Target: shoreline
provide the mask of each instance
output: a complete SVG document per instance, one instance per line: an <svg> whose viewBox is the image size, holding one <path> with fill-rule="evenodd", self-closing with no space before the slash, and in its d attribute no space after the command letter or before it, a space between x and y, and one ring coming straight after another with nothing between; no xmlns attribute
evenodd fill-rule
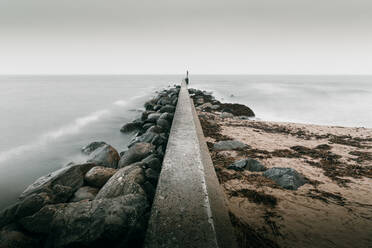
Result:
<svg viewBox="0 0 372 248"><path fill-rule="evenodd" d="M212 187L223 191L239 247L315 247L351 247L365 247L372 244L372 202L369 196L372 191L372 129L253 120L255 113L248 107L242 104L219 102L210 93L194 89L188 89L195 106L209 151L220 185ZM136 134L125 151L119 151L105 142L96 141L82 148L82 152L89 155L87 162L82 164L71 163L59 170L38 179L23 192L19 202L0 212L0 247L37 247L44 246L63 247L73 245L96 247L109 244L116 245L143 246L151 209L166 149L180 90L179 85L156 93L155 97L144 104L145 109L139 118L124 125L120 132ZM182 149L182 142L178 141L174 149Z"/></svg>
<svg viewBox="0 0 372 248"><path fill-rule="evenodd" d="M207 104L211 96L203 97L207 93L199 91L198 95L206 100L201 105L194 95L194 100L216 171L221 185L225 193L230 212L230 217L236 232L240 247L315 247L352 247L367 247L372 245L372 202L369 197L372 191L372 128L347 127L254 120L229 113L235 112L228 110L212 109ZM302 178L303 182L298 185L286 184L274 177L266 177L271 170L278 170L277 168L288 170L286 175L296 183ZM229 147L226 141L240 143L241 147ZM220 150L222 144L227 146ZM258 170L257 165L263 166Z"/></svg>

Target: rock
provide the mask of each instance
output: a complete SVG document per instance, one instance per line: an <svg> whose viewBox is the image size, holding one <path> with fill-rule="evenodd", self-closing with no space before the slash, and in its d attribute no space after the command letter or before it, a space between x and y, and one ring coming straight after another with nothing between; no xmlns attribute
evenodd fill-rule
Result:
<svg viewBox="0 0 372 248"><path fill-rule="evenodd" d="M239 116L239 119L242 120L250 120L250 117L246 116Z"/></svg>
<svg viewBox="0 0 372 248"><path fill-rule="evenodd" d="M132 164L134 165L127 166L117 171L102 188L98 193L95 199L110 198L114 198L119 196L123 196L129 194L140 194L144 195L145 194L142 188L142 186L145 181L144 172L142 168L136 164Z"/></svg>
<svg viewBox="0 0 372 248"><path fill-rule="evenodd" d="M231 150L239 148L245 148L247 145L241 142L233 140L229 140L225 141L220 141L214 144L214 150L218 151L225 150Z"/></svg>
<svg viewBox="0 0 372 248"><path fill-rule="evenodd" d="M33 214L40 210L44 206L54 202L54 198L50 195L43 192L38 194L32 194L26 197L21 201L7 208L0 212L0 228L6 225L19 219Z"/></svg>
<svg viewBox="0 0 372 248"><path fill-rule="evenodd" d="M92 168L97 165L90 163L86 163L84 164L72 165L61 169L51 173L38 179L32 184L21 194L20 198L22 199L32 194L37 193L45 192L53 195L56 199L53 200L56 202L64 202L68 200L76 190L82 186L84 181L84 175Z"/></svg>
<svg viewBox="0 0 372 248"><path fill-rule="evenodd" d="M146 102L145 102L144 106L146 110L152 110L154 106L154 102L151 100Z"/></svg>
<svg viewBox="0 0 372 248"><path fill-rule="evenodd" d="M154 137L151 141L150 143L154 145L155 146L161 145L163 142L163 141L160 135L156 134L156 136L154 136Z"/></svg>
<svg viewBox="0 0 372 248"><path fill-rule="evenodd" d="M154 126L154 123L147 123L143 125L142 128L142 129L146 131L147 130L153 126Z"/></svg>
<svg viewBox="0 0 372 248"><path fill-rule="evenodd" d="M126 150L122 151L119 153L120 158L121 157L128 151Z"/></svg>
<svg viewBox="0 0 372 248"><path fill-rule="evenodd" d="M97 165L103 166L111 168L117 168L118 162L120 159L120 157L118 153L112 146L108 145L104 145L104 146L96 150L92 153L88 162L93 163Z"/></svg>
<svg viewBox="0 0 372 248"><path fill-rule="evenodd" d="M173 120L174 114L172 113L164 112L164 114L163 112L159 118L159 120L162 119L166 120L171 122Z"/></svg>
<svg viewBox="0 0 372 248"><path fill-rule="evenodd" d="M161 161L157 158L155 154L152 154L150 155L141 161L145 166L146 168L150 168L158 172L160 172L161 168Z"/></svg>
<svg viewBox="0 0 372 248"><path fill-rule="evenodd" d="M159 111L161 113L167 112L170 113L174 113L175 111L175 107L171 105L166 105L162 107Z"/></svg>
<svg viewBox="0 0 372 248"><path fill-rule="evenodd" d="M243 159L236 162L228 166L228 169L239 170L241 171L242 170L246 169L253 172L257 172L266 170L266 169L261 163L254 159L249 158L247 159Z"/></svg>
<svg viewBox="0 0 372 248"><path fill-rule="evenodd" d="M3 248L34 248L42 247L42 246L39 240L24 233L15 225L13 224L11 225L6 226L0 230L0 247Z"/></svg>
<svg viewBox="0 0 372 248"><path fill-rule="evenodd" d="M212 105L210 108L213 110L217 110L221 107L218 105Z"/></svg>
<svg viewBox="0 0 372 248"><path fill-rule="evenodd" d="M159 134L162 132L162 128L156 125L154 125L147 130L149 132L151 132Z"/></svg>
<svg viewBox="0 0 372 248"><path fill-rule="evenodd" d="M254 117L255 115L253 111L248 107L244 105L240 104L232 103L221 103L220 106L220 110L223 110L223 112L227 112L231 113L235 116L243 116Z"/></svg>
<svg viewBox="0 0 372 248"><path fill-rule="evenodd" d="M160 99L157 103L160 105L164 105L163 106L167 105L171 103L171 99L170 101L169 97L166 96L161 98Z"/></svg>
<svg viewBox="0 0 372 248"><path fill-rule="evenodd" d="M156 186L158 180L159 174L158 172L150 168L149 168L145 170L145 176L148 181L153 185Z"/></svg>
<svg viewBox="0 0 372 248"><path fill-rule="evenodd" d="M88 155L92 153L92 152L98 148L102 147L102 146L106 145L106 143L102 141L96 141L89 144L90 145L84 146L81 150L82 152Z"/></svg>
<svg viewBox="0 0 372 248"><path fill-rule="evenodd" d="M101 166L95 166L87 172L84 178L86 183L91 186L101 188L117 171L117 169L109 168Z"/></svg>
<svg viewBox="0 0 372 248"><path fill-rule="evenodd" d="M168 121L164 119L160 119L157 121L157 125L161 128L162 128L162 130L166 131L170 129L170 125Z"/></svg>
<svg viewBox="0 0 372 248"><path fill-rule="evenodd" d="M91 201L83 201L65 204L47 205L34 215L22 219L21 223L28 232L45 234L47 242L46 247L90 247L94 241L104 240L105 247L117 247L120 242L120 247L128 247L133 235L141 230L143 231L145 223L144 218L148 205L146 197L142 195L127 195L114 198L99 199Z"/></svg>
<svg viewBox="0 0 372 248"><path fill-rule="evenodd" d="M200 105L204 103L204 98L202 97L197 97L195 102L196 102L197 105Z"/></svg>
<svg viewBox="0 0 372 248"><path fill-rule="evenodd" d="M266 167L264 166L258 161L254 159L249 158L247 159L246 160L246 169L248 169L250 171L254 172L265 171L266 169Z"/></svg>
<svg viewBox="0 0 372 248"><path fill-rule="evenodd" d="M146 181L143 186L143 188L147 196L150 201L151 202L152 202L155 195L156 190L155 188L150 182Z"/></svg>
<svg viewBox="0 0 372 248"><path fill-rule="evenodd" d="M88 186L84 186L80 188L79 188L74 194L73 198L69 201L72 202L76 202L84 200L93 200L97 194L99 189Z"/></svg>
<svg viewBox="0 0 372 248"><path fill-rule="evenodd" d="M157 154L161 157L164 157L165 153L164 152L163 146L159 146L156 150Z"/></svg>
<svg viewBox="0 0 372 248"><path fill-rule="evenodd" d="M133 140L129 143L128 147L130 148L136 144L139 143L153 143L153 140L159 135L150 131L152 130L147 130L146 133L142 134L143 135L138 136Z"/></svg>
<svg viewBox="0 0 372 248"><path fill-rule="evenodd" d="M199 106L197 107L201 109L211 108L212 106L212 104L210 103L205 103Z"/></svg>
<svg viewBox="0 0 372 248"><path fill-rule="evenodd" d="M154 152L155 148L156 147L151 144L147 143L137 143L130 147L129 149L120 160L118 166L120 168L131 164L137 162L141 160L149 155Z"/></svg>
<svg viewBox="0 0 372 248"><path fill-rule="evenodd" d="M234 116L232 113L224 112L220 114L220 117L223 118L233 118Z"/></svg>
<svg viewBox="0 0 372 248"><path fill-rule="evenodd" d="M247 163L245 159L241 160L240 160L236 162L235 162L227 167L229 169L231 169L239 171L245 170L243 169L245 168Z"/></svg>
<svg viewBox="0 0 372 248"><path fill-rule="evenodd" d="M264 176L271 179L277 183L277 184L286 189L295 190L296 190L301 186L305 184L306 182L305 178L295 170L291 168L274 167L269 169L263 173Z"/></svg>
<svg viewBox="0 0 372 248"><path fill-rule="evenodd" d="M149 117L145 120L147 121L145 122L156 123L159 118L160 118L161 114L162 113L153 113L147 116Z"/></svg>
<svg viewBox="0 0 372 248"><path fill-rule="evenodd" d="M128 123L124 124L120 130L121 132L126 133L135 131L141 129L142 127L143 122L140 120L135 120L135 121Z"/></svg>
<svg viewBox="0 0 372 248"><path fill-rule="evenodd" d="M172 98L171 105L176 106L178 101L178 97L175 97L173 100Z"/></svg>
<svg viewBox="0 0 372 248"><path fill-rule="evenodd" d="M153 111L158 111L162 106L163 105L156 105L153 109L155 110Z"/></svg>
<svg viewBox="0 0 372 248"><path fill-rule="evenodd" d="M155 113L154 111L144 111L141 116L141 120L144 121L147 119L150 114Z"/></svg>

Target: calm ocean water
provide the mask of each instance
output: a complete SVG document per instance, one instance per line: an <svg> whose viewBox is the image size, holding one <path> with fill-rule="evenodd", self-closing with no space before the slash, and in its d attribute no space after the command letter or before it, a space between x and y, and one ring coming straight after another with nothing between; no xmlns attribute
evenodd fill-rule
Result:
<svg viewBox="0 0 372 248"><path fill-rule="evenodd" d="M131 76L0 76L0 209L14 202L25 187L41 176L60 168L70 162L81 162L87 159L80 152L80 148L92 141L102 140L113 145L118 151L122 151L132 137L119 131L122 124L132 120L138 115L144 101L150 98L156 90L178 82L183 78L179 75L153 76ZM212 91L221 100L246 104L252 108L259 119L268 120L346 126L372 127L372 76L240 76L200 75L191 77L191 87Z"/></svg>

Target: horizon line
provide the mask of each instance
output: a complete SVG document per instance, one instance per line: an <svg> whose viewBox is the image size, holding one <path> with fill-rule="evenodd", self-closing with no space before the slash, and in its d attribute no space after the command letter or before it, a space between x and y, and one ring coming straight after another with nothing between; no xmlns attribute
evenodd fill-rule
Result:
<svg viewBox="0 0 372 248"><path fill-rule="evenodd" d="M73 73L69 74L65 73L28 73L22 74L1 74L0 72L0 76L168 76L185 75L185 73L163 73L165 74L159 73ZM306 73L215 73L217 74L211 73L190 73L189 71L189 75L204 76L214 75L229 76L288 76L372 76L372 74L346 73L341 74L335 73L312 73L314 74Z"/></svg>

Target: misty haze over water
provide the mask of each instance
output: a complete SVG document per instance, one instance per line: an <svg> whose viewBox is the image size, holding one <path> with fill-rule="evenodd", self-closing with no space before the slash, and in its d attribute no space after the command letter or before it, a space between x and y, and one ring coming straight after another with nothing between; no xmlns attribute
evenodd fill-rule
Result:
<svg viewBox="0 0 372 248"><path fill-rule="evenodd" d="M0 170L0 210L15 201L25 187L41 176L60 168L70 162L81 162L87 159L80 152L80 148L90 142L103 140L112 145L119 151L123 151L134 134L122 134L119 130L121 126L137 117L143 104L155 91L181 81L182 75L150 75L144 76L124 75L122 76L0 76ZM309 123L313 124L364 127L372 127L372 76L295 76L213 75L193 75L190 86L212 92L219 100L245 104L253 109L257 118L262 120Z"/></svg>

